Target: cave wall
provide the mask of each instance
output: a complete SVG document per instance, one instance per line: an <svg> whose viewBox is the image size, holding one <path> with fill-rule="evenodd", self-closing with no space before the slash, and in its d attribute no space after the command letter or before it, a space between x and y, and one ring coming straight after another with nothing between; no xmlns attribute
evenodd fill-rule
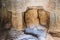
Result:
<svg viewBox="0 0 60 40"><path fill-rule="evenodd" d="M23 16L22 15L23 15L23 12L25 12L27 10L27 8L32 6L42 6L45 10L49 11L52 17L52 18L49 18L53 20L50 20L51 22L50 22L50 29L53 29L54 27L57 28L58 30L55 31L59 31L60 28L59 26L60 26L59 22L60 23L59 19L60 20L60 13L59 10L60 10L60 5L59 5L60 3L59 3L60 2L59 0L24 0L24 1L21 1L21 0L2 0L2 5L3 5L3 7L6 7L7 11L10 11L12 13L12 23L14 27L19 28L20 26L23 26ZM55 17L53 17L55 15ZM56 26L56 27L55 26ZM53 27L53 28L52 28Z"/></svg>

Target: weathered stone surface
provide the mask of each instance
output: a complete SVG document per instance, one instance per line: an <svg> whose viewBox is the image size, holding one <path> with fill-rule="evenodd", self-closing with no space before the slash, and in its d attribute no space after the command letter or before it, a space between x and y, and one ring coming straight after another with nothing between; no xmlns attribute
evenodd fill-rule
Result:
<svg viewBox="0 0 60 40"><path fill-rule="evenodd" d="M50 23L49 32L52 32L52 33L57 33L57 32L60 32L60 5L59 4L60 4L60 1L57 2L57 5L55 5L56 4L56 0L55 1L54 0L53 1L52 0L51 1L50 0L25 0L23 1L23 0L2 0L3 1L2 5L3 5L3 7L6 7L8 11L10 11L12 13L12 23L14 28L18 30L23 30L23 18L22 18L22 12L26 11L27 7L30 7L30 6L43 6L44 9L49 11L55 14L55 17L52 18L52 20L50 20L51 23ZM29 20L28 19L26 21L28 20L29 22L27 22L27 25L30 25L32 22L33 24L38 24L40 22L37 20L37 15L39 15L37 14L37 10L36 9L33 9L33 10L30 9L27 13L29 13L28 16L26 16L26 18L31 18L31 19L29 19ZM42 14L44 17L40 17L43 18L43 20L40 20L42 24L42 22L45 22L45 20L48 19L46 18L47 16L45 16L45 14ZM50 37L49 40L53 40L53 38ZM3 12L5 15L6 11ZM60 34L56 34L56 35L60 35ZM55 10L55 8L58 8ZM6 15L4 17L6 17ZM53 17L54 15L52 15ZM44 19L45 17L46 19ZM60 40L59 38L58 40ZM51 24L53 24L51 25ZM50 1L50 2L49 1ZM48 3L49 2L49 3ZM55 2L55 3L54 3ZM56 7L57 6L57 7ZM51 14L50 15L51 15ZM4 19L5 20L5 19ZM7 27L8 28L8 27ZM56 39L57 40L57 39Z"/></svg>
<svg viewBox="0 0 60 40"><path fill-rule="evenodd" d="M19 30L23 30L23 13L12 12L12 24L15 29Z"/></svg>
<svg viewBox="0 0 60 40"><path fill-rule="evenodd" d="M47 40L53 40L55 39L51 36L53 35L47 34Z"/></svg>
<svg viewBox="0 0 60 40"><path fill-rule="evenodd" d="M60 40L60 37L54 37L53 36L54 40Z"/></svg>
<svg viewBox="0 0 60 40"><path fill-rule="evenodd" d="M60 37L60 33L52 33L54 32L50 33L53 37Z"/></svg>
<svg viewBox="0 0 60 40"><path fill-rule="evenodd" d="M52 20L50 20L50 27L49 27L49 30L51 32L57 33L60 32L60 10L58 9L55 11L56 12L51 14L51 18L50 19L52 19ZM54 14L54 15L53 15ZM53 17L52 17L53 16ZM53 18L53 19L52 18Z"/></svg>
<svg viewBox="0 0 60 40"><path fill-rule="evenodd" d="M39 24L38 13L37 14L37 9L33 8L35 9L32 8L29 8L25 13L25 21L27 26L31 26L29 25L34 24L36 25Z"/></svg>
<svg viewBox="0 0 60 40"><path fill-rule="evenodd" d="M49 19L50 21L49 17L50 19L50 13L42 8L37 10L38 11L39 19L40 24L44 26L48 26L49 24Z"/></svg>

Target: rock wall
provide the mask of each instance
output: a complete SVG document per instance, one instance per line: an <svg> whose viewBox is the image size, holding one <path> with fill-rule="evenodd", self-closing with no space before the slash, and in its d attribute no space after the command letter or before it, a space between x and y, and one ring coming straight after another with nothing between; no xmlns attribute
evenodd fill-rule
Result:
<svg viewBox="0 0 60 40"><path fill-rule="evenodd" d="M59 5L60 4L59 2L60 2L59 0L2 0L2 5L3 7L2 8L4 9L5 8L7 9L7 15L8 13L12 13L12 25L13 25L13 28L17 29L18 30L20 31L20 30L23 30L25 26L23 25L24 24L24 21L23 21L24 20L23 17L25 17L23 15L25 11L28 9L28 7L32 7L32 6L35 6L36 7L36 6L40 6L43 7L47 11L50 12L50 25L49 25L49 33L53 34L52 33L55 34L55 35L52 36L55 36L56 35L57 37L60 34L59 32L60 32L60 5ZM3 12L5 14L6 13L6 9L5 12ZM56 35L58 33L58 35ZM5 17L5 15L4 16ZM32 14L33 15L33 14ZM5 19L4 19L5 20ZM55 33L56 33L56 34Z"/></svg>

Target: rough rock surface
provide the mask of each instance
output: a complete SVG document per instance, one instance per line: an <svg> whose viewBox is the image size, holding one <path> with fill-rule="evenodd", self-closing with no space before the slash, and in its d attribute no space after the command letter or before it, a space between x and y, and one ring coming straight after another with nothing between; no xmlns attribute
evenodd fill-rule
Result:
<svg viewBox="0 0 60 40"><path fill-rule="evenodd" d="M59 4L60 4L60 0L54 1L54 0L52 1L52 0L24 0L23 2L22 0L2 0L3 1L2 4L4 8L6 7L8 11L10 11L12 13L12 23L14 28L15 27L17 30L22 30L23 29L23 21L22 21L23 19L22 19L22 12L25 12L27 8L27 7L31 7L31 6L42 6L46 10L50 11L51 12L50 17L51 17L50 19L52 19L52 20L50 20L49 33L51 33L51 32L53 33L52 36L50 36L50 37L48 36L49 39L48 40L57 40L57 39L60 40L60 37L58 37L60 35L59 31L60 32L60 5ZM33 10L32 11L30 10L30 12L32 12L33 14L32 15L35 15L29 18L32 18L33 20L36 20L32 18L32 17L36 17L37 13L36 13L36 10L34 10L34 12L33 12ZM4 40L4 37L2 36L2 40ZM4 11L3 13L7 11ZM36 15L34 13L36 13ZM33 23L35 23L34 21ZM54 37L55 35L56 37ZM56 4L56 3L58 3ZM13 4L11 5L11 4ZM45 4L47 4L45 5ZM21 5L19 6L19 5ZM54 5L52 6L52 5ZM9 4L8 3L9 3ZM57 6L57 7L56 7ZM1 11L0 11L1 12ZM29 13L29 12L28 12ZM29 14L30 15L30 14ZM54 14L54 15L53 15ZM5 17L5 16L4 16ZM29 16L28 16L29 17ZM46 16L45 16L46 17ZM55 16L55 17L54 16ZM4 19L5 20L5 19ZM43 20L42 20L43 21ZM44 21L45 22L45 21ZM2 34L3 35L3 34ZM5 35L5 34L4 34Z"/></svg>

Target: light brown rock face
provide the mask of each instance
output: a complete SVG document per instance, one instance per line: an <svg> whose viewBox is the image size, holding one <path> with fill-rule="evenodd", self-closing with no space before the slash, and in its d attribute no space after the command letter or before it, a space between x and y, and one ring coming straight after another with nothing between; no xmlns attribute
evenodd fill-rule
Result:
<svg viewBox="0 0 60 40"><path fill-rule="evenodd" d="M53 36L54 40L60 40L60 37L54 37Z"/></svg>
<svg viewBox="0 0 60 40"><path fill-rule="evenodd" d="M55 39L51 36L53 35L47 34L47 40L53 40Z"/></svg>
<svg viewBox="0 0 60 40"><path fill-rule="evenodd" d="M23 15L22 17L23 13L19 13L15 12L14 14L12 11L12 24L15 29L19 30L23 30Z"/></svg>
<svg viewBox="0 0 60 40"><path fill-rule="evenodd" d="M39 20L40 24L44 26L48 26L49 24L49 22L50 18L49 20L50 15L51 14L47 11L43 9L38 9Z"/></svg>
<svg viewBox="0 0 60 40"><path fill-rule="evenodd" d="M25 13L25 19L27 26L31 26L29 25L34 24L36 25L39 24L38 16L37 9L29 8L31 9L28 9Z"/></svg>

